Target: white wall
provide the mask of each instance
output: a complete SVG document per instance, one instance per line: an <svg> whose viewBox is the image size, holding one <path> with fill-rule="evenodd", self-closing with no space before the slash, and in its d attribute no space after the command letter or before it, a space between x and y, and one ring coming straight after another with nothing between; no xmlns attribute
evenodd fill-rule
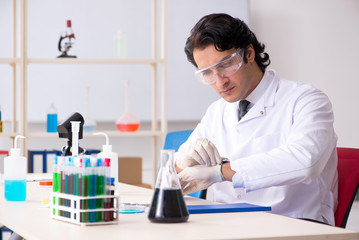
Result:
<svg viewBox="0 0 359 240"><path fill-rule="evenodd" d="M57 48L58 40L61 33L65 31L66 19L71 19L76 42L69 54L84 58L114 58L114 36L120 29L127 37L127 48L128 58L151 58L151 5L152 1L146 0L74 0L49 1L43 0L29 0L28 5L28 57L33 58L54 58L60 54ZM150 120L152 107L151 82L151 68L146 65L88 65L30 64L28 70L28 120L38 122L45 121L47 111L51 102L55 103L61 121L76 111L84 113L85 103L85 86L91 86L89 103L91 117L97 121L115 121L124 111L124 80L131 79L130 92L131 112L141 120ZM204 113L209 103L217 99L218 95L209 87L203 85L195 79L193 73L195 69L187 60L184 51L184 45L191 29L202 16L215 12L224 12L243 19L248 20L248 9L247 0L168 0L167 5L167 80L168 120L199 120ZM3 35L0 39L0 58L11 56L11 0L0 0L0 31ZM12 116L11 109L11 74L9 66L0 66L0 77L2 85L0 89L0 104L3 110L3 118L8 119Z"/></svg>
<svg viewBox="0 0 359 240"><path fill-rule="evenodd" d="M256 34L259 40L265 43L272 62L270 68L274 68L281 77L311 84L325 92L332 101L335 117L335 128L339 139L338 146L351 147L359 147L359 113L358 109L359 99L359 79L357 71L359 67L359 1L355 0L263 0L249 0L250 27Z"/></svg>
<svg viewBox="0 0 359 240"><path fill-rule="evenodd" d="M128 43L128 58L149 58L151 54L151 25L151 0L64 0L60 1L28 0L28 53L30 58L54 58L59 55L57 48L58 38L65 29L66 19L71 19L77 41L69 53L82 58L112 58L114 54L113 37L119 28L126 34ZM52 100L58 108L59 119L63 120L75 111L84 112L85 86L91 86L90 103L92 118L98 122L97 131L115 128L114 121L124 112L123 85L122 80L132 79L130 88L131 112L143 121L142 126L149 128L146 120L150 119L151 85L150 80L150 66L90 65L61 65L31 64L29 68L28 89L28 115L30 131L45 131L46 112ZM248 5L246 0L167 0L167 43L168 119L177 123L169 123L169 131L189 129L193 129L210 103L219 97L209 86L203 85L193 77L194 67L188 62L184 53L184 45L191 29L202 16L215 12L224 12L248 21ZM110 138L111 143L120 156L139 156L143 158L143 178L146 183L152 183L152 159L151 138L147 137L142 138L134 137L132 138ZM2 116L5 121L4 132L9 131L11 118L11 67L0 64L0 104L2 108ZM0 58L11 57L11 0L0 0L0 30L2 34L0 40ZM53 138L49 139L39 138L32 138L27 141L30 150L58 149L66 143L63 139ZM100 138L88 138L80 141L80 147L100 149L104 140ZM12 145L11 138L0 137L0 149L9 149ZM35 170L39 171L41 166L35 165Z"/></svg>

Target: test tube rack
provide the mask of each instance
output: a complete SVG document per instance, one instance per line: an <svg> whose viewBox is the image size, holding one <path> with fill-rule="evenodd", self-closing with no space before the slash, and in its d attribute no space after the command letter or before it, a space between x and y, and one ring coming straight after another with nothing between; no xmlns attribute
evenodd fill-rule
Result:
<svg viewBox="0 0 359 240"><path fill-rule="evenodd" d="M51 214L51 218L84 226L91 225L117 224L118 224L119 220L119 196L115 195L87 196L87 197L79 196L68 194L53 192L50 193L51 199L50 204ZM103 208L85 209L81 209L81 201L96 200L98 199L107 200L113 200L113 208ZM110 214L112 220L94 221L87 221L85 222L81 221L81 216L87 214L87 215L92 214L101 213L106 214ZM68 200L69 204L66 206L60 204L59 199ZM65 212L67 216L61 216L60 213Z"/></svg>

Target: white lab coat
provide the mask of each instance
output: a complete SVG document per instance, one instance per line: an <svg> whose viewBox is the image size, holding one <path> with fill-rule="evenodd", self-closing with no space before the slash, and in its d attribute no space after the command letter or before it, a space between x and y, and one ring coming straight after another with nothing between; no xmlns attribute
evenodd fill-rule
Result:
<svg viewBox="0 0 359 240"><path fill-rule="evenodd" d="M238 122L238 103L229 103L222 99L218 100L210 105L205 115L188 140L186 144L198 138L207 138L215 144L221 156L229 159L232 169L237 172L232 182L221 182L213 185L214 200L222 203L243 202L271 206L273 213L299 218L306 218L324 221L334 225L334 212L337 202L337 163L336 146L337 138L333 128L334 119L331 104L326 95L320 91L308 85L281 79L271 70L267 70L261 82L256 88L261 89L261 96L245 116ZM244 184L244 188L233 187L239 184ZM237 179L244 181L238 183Z"/></svg>

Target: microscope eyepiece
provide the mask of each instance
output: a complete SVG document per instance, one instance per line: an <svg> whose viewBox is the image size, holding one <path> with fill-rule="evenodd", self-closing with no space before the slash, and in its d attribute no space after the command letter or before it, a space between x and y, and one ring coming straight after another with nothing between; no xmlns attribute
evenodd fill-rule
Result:
<svg viewBox="0 0 359 240"><path fill-rule="evenodd" d="M65 147L64 145L61 151L62 151L62 155L65 156L72 155L72 148L71 150L72 144L72 128L71 121L79 121L80 123L80 128L78 134L79 134L78 139L82 139L83 137L83 128L84 122L85 122L83 117L80 113L76 112L72 115L66 120L59 125L58 124L57 130L59 138L64 138L68 139L67 144ZM78 147L78 153L80 154L85 152L84 148Z"/></svg>
<svg viewBox="0 0 359 240"><path fill-rule="evenodd" d="M72 140L72 136L71 121L80 121L79 139L82 139L83 137L83 128L84 122L85 122L83 117L80 113L76 112L72 115L66 120L59 125L58 124L57 131L60 139L61 138L66 138L70 140Z"/></svg>

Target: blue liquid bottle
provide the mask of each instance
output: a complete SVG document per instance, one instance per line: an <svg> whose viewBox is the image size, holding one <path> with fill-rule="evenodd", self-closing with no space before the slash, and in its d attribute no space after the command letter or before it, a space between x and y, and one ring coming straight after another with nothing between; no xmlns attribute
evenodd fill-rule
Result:
<svg viewBox="0 0 359 240"><path fill-rule="evenodd" d="M57 112L55 107L53 103L52 103L48 111L47 116L47 132L57 132L58 119L57 118Z"/></svg>
<svg viewBox="0 0 359 240"><path fill-rule="evenodd" d="M27 163L26 158L20 155L20 150L17 146L17 142L18 138L26 138L23 136L16 136L14 142L14 148L10 149L10 155L4 159L4 172L5 194L5 199L8 201L25 201L26 197L26 178L27 168L26 170Z"/></svg>

